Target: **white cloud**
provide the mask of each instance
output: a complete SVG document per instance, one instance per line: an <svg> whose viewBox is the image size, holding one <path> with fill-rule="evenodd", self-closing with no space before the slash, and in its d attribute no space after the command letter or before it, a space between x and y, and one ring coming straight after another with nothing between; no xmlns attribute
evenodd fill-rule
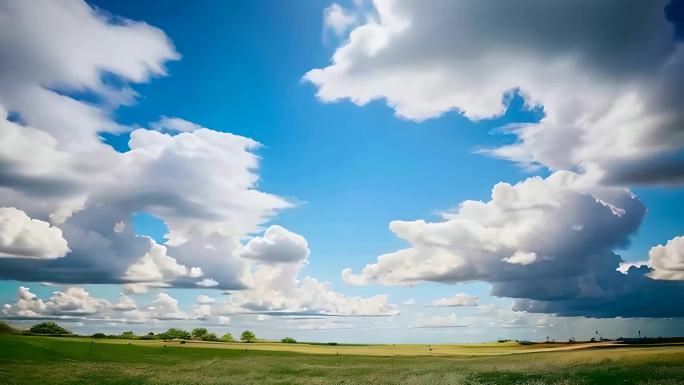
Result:
<svg viewBox="0 0 684 385"><path fill-rule="evenodd" d="M416 318L416 319L411 327L414 328L451 328L466 327L471 326L463 320L458 317L453 313L447 316L438 316L428 317L421 313Z"/></svg>
<svg viewBox="0 0 684 385"><path fill-rule="evenodd" d="M300 235L289 231L282 227L277 225L271 225L264 233L263 237L254 237L246 244L241 253L242 258L251 259L268 263L286 263L299 262L304 260L308 257L310 253L306 239Z"/></svg>
<svg viewBox="0 0 684 385"><path fill-rule="evenodd" d="M516 251L514 254L509 257L504 258L503 261L509 263L513 264L528 265L536 261L537 259L537 254L533 252ZM572 228L574 231L576 228L576 224Z"/></svg>
<svg viewBox="0 0 684 385"><path fill-rule="evenodd" d="M462 293L458 293L451 297L438 299L432 301L430 306L437 307L451 307L474 306L478 306L478 297Z"/></svg>
<svg viewBox="0 0 684 385"><path fill-rule="evenodd" d="M47 222L30 218L24 211L11 207L0 207L0 257L21 258L51 259L64 257L69 250L67 241L63 238L62 231L57 227L52 226Z"/></svg>
<svg viewBox="0 0 684 385"><path fill-rule="evenodd" d="M395 234L409 243L410 247L380 256L375 263L368 264L357 274L346 268L341 275L347 283L361 285L377 283L388 285L412 285L422 281L445 282L485 281L492 285L492 296L516 298L515 309L521 311L600 317L669 317L683 315L681 309L662 304L684 300L684 291L678 283L659 282L647 277L651 269L644 267L622 274L615 270L623 260L612 251L627 245L630 237L638 228L645 214L645 208L635 195L622 188L600 186L585 175L559 171L546 178L533 177L514 185L500 183L493 187L491 201L464 201L454 210L443 213L442 221L431 223L420 221L393 221L389 227ZM530 264L510 263L506 259L518 252L534 253L536 260ZM582 231L574 230L581 225Z"/></svg>
<svg viewBox="0 0 684 385"><path fill-rule="evenodd" d="M0 5L0 56L5 58L0 80L3 85L0 95L0 104L9 110L18 112L27 124L49 133L60 142L62 148L99 147L96 132L122 130L120 126L109 119L108 110L69 97L52 89L71 91L90 91L105 98L109 106L130 103L135 94L129 87L116 88L101 79L104 72L118 77L124 82L144 82L154 75L165 75L164 62L180 58L172 44L163 32L147 24L121 18L114 20L108 15L92 8L81 0L71 0L45 3L30 0L21 2L3 1Z"/></svg>
<svg viewBox="0 0 684 385"><path fill-rule="evenodd" d="M176 117L172 117L162 116L158 121L151 124L151 128L159 131L173 133L188 132L192 132L199 129L203 128L203 127L195 123Z"/></svg>
<svg viewBox="0 0 684 385"><path fill-rule="evenodd" d="M204 279L196 283L197 286L206 287L208 288L213 287L219 286L219 282L215 281L214 279L208 278L204 278Z"/></svg>
<svg viewBox="0 0 684 385"><path fill-rule="evenodd" d="M161 320L181 320L189 318L188 315L180 310L178 304L178 300L163 292L160 292L152 303L145 309L150 318Z"/></svg>
<svg viewBox="0 0 684 385"><path fill-rule="evenodd" d="M61 317L68 316L77 317L96 314L102 310L109 308L110 304L105 300L92 297L87 291L80 287L69 287L62 291L55 291L51 297L44 301L31 292L29 288L21 286L17 292L17 300L12 304L5 304L3 311L4 315L10 317L25 317L30 318L53 317Z"/></svg>
<svg viewBox="0 0 684 385"><path fill-rule="evenodd" d="M499 183L492 190L491 201L463 201L456 210L443 213L443 221L432 223L421 221L393 221L389 227L397 236L411 243L412 247L380 256L374 264L367 265L360 274L353 274L350 269L343 272L343 278L347 283L358 284L376 283L399 285L413 284L421 280L449 282L476 280L499 281L553 275L565 276L579 274L589 268L588 259L590 254L624 244L628 236L637 228L646 210L635 196L621 189L592 187L583 176L568 172L558 172L545 179L533 177L517 184ZM502 260L519 251L542 256L543 260L528 265L507 263ZM579 223L586 229L579 233L571 229ZM625 211L621 216L615 207ZM567 268L570 262L574 269Z"/></svg>
<svg viewBox="0 0 684 385"><path fill-rule="evenodd" d="M216 300L215 298L204 295L198 295L196 300L197 304L212 304L216 302Z"/></svg>
<svg viewBox="0 0 684 385"><path fill-rule="evenodd" d="M357 18L338 4L334 3L324 9L324 29L328 30L329 29L333 31L337 35L342 35L346 30L357 22Z"/></svg>
<svg viewBox="0 0 684 385"><path fill-rule="evenodd" d="M112 309L122 311L132 311L137 309L137 305L136 305L134 300L128 296L122 293L120 296L119 302L112 305Z"/></svg>
<svg viewBox="0 0 684 385"><path fill-rule="evenodd" d="M192 276L190 271L194 269L194 275L200 273L202 269L196 268L188 269L187 267L178 263L175 258L168 256L166 247L158 244L152 239L147 237L150 247L148 252L137 261L128 267L125 273L125 277L126 281L159 284L172 281L179 277Z"/></svg>
<svg viewBox="0 0 684 385"><path fill-rule="evenodd" d="M417 303L418 302L414 299L412 298L403 302L402 305L407 306L415 306Z"/></svg>
<svg viewBox="0 0 684 385"><path fill-rule="evenodd" d="M585 169L608 181L618 183L679 183L684 181L682 162L684 115L680 106L684 81L684 47L673 39L673 26L666 20L663 10L668 0L633 3L627 8L621 0L600 1L550 2L522 1L510 4L493 1L463 1L439 0L430 2L377 0L373 2L375 14L353 29L334 54L330 66L310 71L303 77L316 86L318 99L329 102L347 99L360 106L374 100L383 100L401 117L418 121L439 116L448 111L457 111L474 120L500 116L505 111L507 94L518 89L529 106L543 105L545 116L540 123L517 126L510 131L519 137L517 143L490 150L489 154L528 165L540 164L553 169Z"/></svg>
<svg viewBox="0 0 684 385"><path fill-rule="evenodd" d="M658 245L650 249L649 254L649 265L653 267L652 278L667 280L684 280L684 236L678 236L670 240L664 245Z"/></svg>
<svg viewBox="0 0 684 385"><path fill-rule="evenodd" d="M0 278L27 281L89 282L118 283L130 280L156 280L155 284L194 288L198 282L224 289L244 288L243 278L250 264L238 256L242 239L257 231L279 210L292 206L288 201L257 189L259 157L254 153L260 144L248 138L207 129L179 118L163 117L152 126L165 132L142 129L132 129L128 152L119 153L101 141L100 132L131 131L112 120L110 112L123 103L131 103L135 94L127 84L147 81L153 76L165 74L164 63L180 58L163 32L144 23L109 16L93 9L83 1L68 0L49 4L0 2L0 56L9 58L0 74L0 165L0 205L15 207L30 217L58 223L72 252L57 254L65 257L49 262L0 259ZM131 214L144 211L162 220L169 228L166 245L150 247L146 238L136 238L131 225ZM71 91L94 96L87 103L73 96ZM138 284L128 286L127 290L147 290ZM199 281L202 272L211 271L212 276ZM103 81L103 74L116 78L116 82ZM19 118L19 123L10 121L10 112ZM165 246L164 256L154 253Z"/></svg>

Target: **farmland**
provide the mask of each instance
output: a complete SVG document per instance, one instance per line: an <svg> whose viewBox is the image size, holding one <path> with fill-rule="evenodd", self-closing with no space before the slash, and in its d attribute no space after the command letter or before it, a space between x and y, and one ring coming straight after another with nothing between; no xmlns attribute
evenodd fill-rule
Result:
<svg viewBox="0 0 684 385"><path fill-rule="evenodd" d="M523 346L512 343L461 345L423 345L346 345L342 346L266 343L188 343L156 341L96 340L81 338L2 335L0 339L0 378L3 384L295 384L610 384L684 384L684 346L618 346L605 344L583 345L544 344Z"/></svg>

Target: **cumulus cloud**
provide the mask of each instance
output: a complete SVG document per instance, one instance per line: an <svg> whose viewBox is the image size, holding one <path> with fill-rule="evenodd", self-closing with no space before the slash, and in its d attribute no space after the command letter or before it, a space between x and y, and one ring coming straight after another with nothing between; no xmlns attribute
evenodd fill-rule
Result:
<svg viewBox="0 0 684 385"><path fill-rule="evenodd" d="M387 295L376 295L369 297L350 296L334 291L330 283L320 281L311 277L299 278L299 272L305 264L259 265L254 272L249 289L232 292L226 301L216 304L217 314L254 313L267 313L273 315L306 314L316 314L336 316L380 316L393 315L398 313L397 307L390 303Z"/></svg>
<svg viewBox="0 0 684 385"><path fill-rule="evenodd" d="M537 257L536 253L531 253L520 251L516 251L512 256L504 258L503 261L508 263L515 264L527 265L536 261ZM579 231L581 226L576 226L572 228Z"/></svg>
<svg viewBox="0 0 684 385"><path fill-rule="evenodd" d="M425 315L421 313L416 318L411 328L455 328L466 327L471 326L463 320L458 317L454 314L446 316L436 316L430 317Z"/></svg>
<svg viewBox="0 0 684 385"><path fill-rule="evenodd" d="M81 1L69 0L48 5L33 1L0 3L0 56L7 58L0 69L0 182L0 205L17 208L34 220L34 229L41 220L49 230L40 240L53 244L55 250L40 249L9 253L0 260L0 278L67 283L116 283L155 280L157 284L185 287L210 286L225 289L245 287L243 280L250 264L239 256L242 239L259 230L277 211L292 206L285 199L257 190L258 143L248 138L208 129L179 118L163 117L149 129L123 127L110 118L116 106L134 101L134 93L127 85L165 74L164 63L180 58L163 32L144 23L120 18L115 20ZM169 230L165 246L152 244L145 238L136 237L131 226L132 213L146 212L164 221ZM120 153L101 141L100 132L130 131L129 151ZM60 230L71 251L58 247L56 236ZM39 247L28 242L28 232L24 231L21 239L25 247ZM28 260L19 256L50 257L54 260ZM139 283L127 289L147 290ZM105 75L118 81L103 81Z"/></svg>
<svg viewBox="0 0 684 385"><path fill-rule="evenodd" d="M412 285L421 281L450 282L485 281L491 283L493 296L518 298L516 309L525 311L602 317L625 316L680 316L682 310L662 303L677 303L684 298L684 282L659 282L648 277L649 267L633 268L622 274L615 270L623 260L612 250L628 245L630 236L637 230L646 211L636 196L621 188L598 186L583 175L561 171L544 178L533 177L514 185L499 183L494 187L489 202L464 201L457 209L445 212L442 221L431 223L423 221L393 221L390 226L393 232L410 243L411 247L380 256L375 263L367 265L357 275L347 268L341 276L347 283L360 285L375 283L390 285ZM510 263L507 259L521 252L536 254L534 263Z"/></svg>
<svg viewBox="0 0 684 385"><path fill-rule="evenodd" d="M160 292L150 305L145 308L150 318L162 320L178 320L187 319L189 316L180 310L178 304L178 300L163 292Z"/></svg>
<svg viewBox="0 0 684 385"><path fill-rule="evenodd" d="M657 279L672 280L684 280L684 237L679 236L670 240L664 245L658 245L650 249L649 254L649 265L654 269L650 276Z"/></svg>
<svg viewBox="0 0 684 385"><path fill-rule="evenodd" d="M265 262L276 263L286 263L303 261L308 257L310 253L306 239L300 235L289 231L282 227L277 225L271 225L264 233L263 237L255 237L249 240L241 252L241 257Z"/></svg>
<svg viewBox="0 0 684 385"><path fill-rule="evenodd" d="M177 278L186 276L197 277L201 275L201 269L196 267L189 269L184 265L179 264L176 259L167 255L167 247L157 244L154 240L148 237L150 244L149 251L137 261L128 267L125 273L125 279L134 282L142 282L156 284L173 281Z"/></svg>
<svg viewBox="0 0 684 385"><path fill-rule="evenodd" d="M30 218L26 213L21 210L11 207L0 207L0 258L7 257L26 258L51 259L64 257L69 250L68 243L63 237L62 232L58 227L52 226L47 222Z"/></svg>
<svg viewBox="0 0 684 385"><path fill-rule="evenodd" d="M216 302L216 300L215 298L204 295L198 295L196 299L197 304L211 304Z"/></svg>
<svg viewBox="0 0 684 385"><path fill-rule="evenodd" d="M197 124L178 117L172 117L162 116L159 120L151 124L151 128L158 131L171 133L190 132L203 128L203 127Z"/></svg>
<svg viewBox="0 0 684 385"><path fill-rule="evenodd" d="M137 306L134 300L128 296L122 293L118 302L112 305L112 309L122 311L132 311L137 309Z"/></svg>
<svg viewBox="0 0 684 385"><path fill-rule="evenodd" d="M324 29L333 31L337 35L341 35L350 27L357 22L356 17L351 14L337 3L333 3L324 10Z"/></svg>
<svg viewBox="0 0 684 385"><path fill-rule="evenodd" d="M542 106L546 116L538 123L513 126L508 130L519 138L516 143L487 151L490 155L515 161L524 165L542 165L554 170L586 170L611 183L681 183L684 179L684 115L680 106L684 84L684 47L674 38L681 30L681 20L674 16L681 7L677 1L671 2L664 0L631 3L627 7L621 0L601 1L582 0L570 3L526 1L502 4L498 1L432 1L428 3L406 0L375 0L375 15L353 29L334 54L330 66L309 71L303 78L316 85L318 98L327 102L348 99L359 106L381 98L401 117L421 121L454 110L473 120L497 117L504 112L512 91L525 97L527 107Z"/></svg>
<svg viewBox="0 0 684 385"><path fill-rule="evenodd" d="M55 291L51 297L44 301L31 292L29 288L21 286L17 292L17 300L11 304L5 304L3 310L4 316L9 317L32 318L69 317L78 317L82 316L93 315L110 306L109 302L104 300L93 297L81 287L69 287L62 291Z"/></svg>
<svg viewBox="0 0 684 385"><path fill-rule="evenodd" d="M437 307L453 307L474 306L478 306L478 297L462 293L458 293L451 297L438 299L432 301L430 306Z"/></svg>
<svg viewBox="0 0 684 385"><path fill-rule="evenodd" d="M3 318L18 319L65 319L89 321L104 321L118 323L134 323L153 322L167 320L181 320L202 319L200 310L194 309L193 318L179 308L178 300L163 292L158 293L152 302L139 308L133 299L124 294L120 296L118 302L114 303L104 299L94 297L82 287L68 287L62 291L55 291L52 296L44 300L31 292L29 288L21 286L17 292L17 297L15 301L4 305L2 312Z"/></svg>

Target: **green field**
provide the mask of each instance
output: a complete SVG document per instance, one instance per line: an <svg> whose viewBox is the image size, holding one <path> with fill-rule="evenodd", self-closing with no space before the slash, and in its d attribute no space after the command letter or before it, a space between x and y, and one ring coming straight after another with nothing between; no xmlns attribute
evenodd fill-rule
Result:
<svg viewBox="0 0 684 385"><path fill-rule="evenodd" d="M569 350L561 346L538 345L520 346L513 344L449 345L432 345L432 353L423 345L383 345L333 346L298 344L281 344L169 343L158 341L134 341L118 340L97 340L93 343L88 339L0 335L0 384L298 384L594 384L684 384L684 346L648 346L634 347L598 346Z"/></svg>

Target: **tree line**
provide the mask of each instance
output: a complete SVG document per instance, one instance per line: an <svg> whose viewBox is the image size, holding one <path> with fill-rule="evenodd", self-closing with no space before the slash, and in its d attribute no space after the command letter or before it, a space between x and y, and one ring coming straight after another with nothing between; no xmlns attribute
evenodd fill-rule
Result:
<svg viewBox="0 0 684 385"><path fill-rule="evenodd" d="M226 333L220 337L203 327L198 327L189 331L178 328L170 328L164 332L158 333L150 332L144 335L137 335L132 331L125 331L118 335L108 335L104 333L96 333L90 336L92 338L111 338L132 339L149 340L153 339L168 340L187 340L217 342L235 342L252 343L257 342L257 338L254 332L246 330L241 333L239 340L236 340L231 333ZM48 321L33 325L26 331L20 331L12 328L7 324L0 322L0 333L13 333L26 334L49 335L77 335L53 322ZM295 339L290 337L286 337L281 340L282 343L298 343Z"/></svg>

